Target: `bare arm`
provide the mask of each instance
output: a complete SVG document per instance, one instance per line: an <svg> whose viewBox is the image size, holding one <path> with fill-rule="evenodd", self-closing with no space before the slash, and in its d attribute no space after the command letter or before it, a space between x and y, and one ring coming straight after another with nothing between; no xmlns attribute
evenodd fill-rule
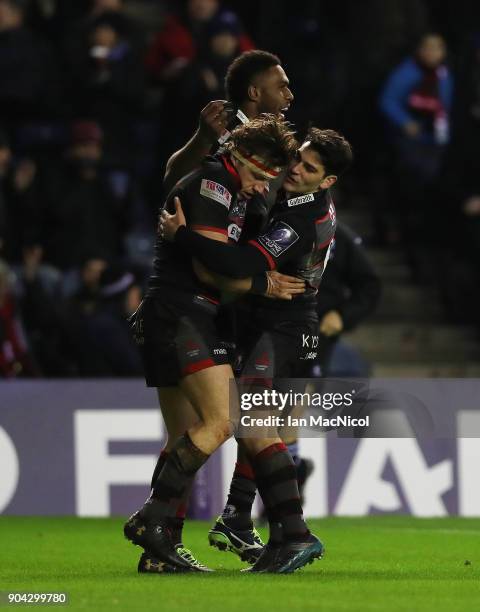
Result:
<svg viewBox="0 0 480 612"><path fill-rule="evenodd" d="M181 178L199 166L205 156L208 155L212 147L225 129L229 119L229 115L224 109L225 101L221 100L216 100L211 102L201 111L198 128L190 140L180 149L174 153L172 155L167 162L164 180L164 185L168 192L176 183Z"/></svg>

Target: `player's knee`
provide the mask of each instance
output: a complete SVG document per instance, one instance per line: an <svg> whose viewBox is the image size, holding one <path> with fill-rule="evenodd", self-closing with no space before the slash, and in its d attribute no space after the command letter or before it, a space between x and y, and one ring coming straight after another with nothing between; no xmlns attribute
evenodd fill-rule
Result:
<svg viewBox="0 0 480 612"><path fill-rule="evenodd" d="M212 431L219 445L229 439L233 434L233 425L229 419L218 419L212 426Z"/></svg>

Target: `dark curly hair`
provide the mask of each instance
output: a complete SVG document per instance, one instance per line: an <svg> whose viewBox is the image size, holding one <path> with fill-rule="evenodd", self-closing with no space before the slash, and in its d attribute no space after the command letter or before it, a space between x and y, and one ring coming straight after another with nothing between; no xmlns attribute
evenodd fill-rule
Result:
<svg viewBox="0 0 480 612"><path fill-rule="evenodd" d="M270 68L281 64L280 59L275 55L269 52L261 50L251 50L243 53L232 62L229 67L225 79L225 89L228 100L232 102L235 107L239 107L248 98L248 89L255 77L259 74L264 72Z"/></svg>
<svg viewBox="0 0 480 612"><path fill-rule="evenodd" d="M273 166L286 167L294 156L298 148L298 143L290 124L271 114L263 114L234 129L226 146L227 150L237 149L243 153L259 155L269 164Z"/></svg>
<svg viewBox="0 0 480 612"><path fill-rule="evenodd" d="M305 141L310 141L310 146L319 156L327 174L339 176L346 171L353 161L353 152L350 143L340 134L334 130L311 127L308 132Z"/></svg>

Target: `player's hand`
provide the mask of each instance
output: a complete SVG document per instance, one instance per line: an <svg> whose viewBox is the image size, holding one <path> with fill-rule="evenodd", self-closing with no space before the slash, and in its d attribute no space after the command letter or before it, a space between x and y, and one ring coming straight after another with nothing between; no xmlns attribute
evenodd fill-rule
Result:
<svg viewBox="0 0 480 612"><path fill-rule="evenodd" d="M208 103L200 113L199 126L199 132L202 138L213 144L224 132L231 116L229 112L225 110L225 104L228 103L224 100L215 100Z"/></svg>
<svg viewBox="0 0 480 612"><path fill-rule="evenodd" d="M320 322L319 331L324 335L328 337L336 335L340 333L343 329L343 320L340 314L337 311L333 310L325 314Z"/></svg>
<svg viewBox="0 0 480 612"><path fill-rule="evenodd" d="M174 198L175 212L173 215L169 214L165 209L161 211L157 228L158 232L163 239L169 242L173 242L176 232L180 226L186 226L186 221L181 204L180 198L176 197Z"/></svg>
<svg viewBox="0 0 480 612"><path fill-rule="evenodd" d="M275 270L266 272L267 276L268 286L265 297L275 299L292 300L294 295L305 293L305 283L302 279L282 274Z"/></svg>

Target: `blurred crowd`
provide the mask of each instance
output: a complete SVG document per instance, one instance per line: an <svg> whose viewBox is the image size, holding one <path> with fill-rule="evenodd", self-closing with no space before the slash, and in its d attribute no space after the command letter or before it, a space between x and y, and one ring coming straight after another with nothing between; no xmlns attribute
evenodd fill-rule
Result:
<svg viewBox="0 0 480 612"><path fill-rule="evenodd" d="M223 81L228 65L242 51L260 47L279 54L289 76L295 99L288 116L302 133L310 124L341 130L355 146L356 164L338 197L343 207L367 200L377 245L404 249L415 280L439 285L450 321L480 325L480 156L476 148L480 133L480 28L473 1L413 0L306 0L302 3L263 1L179 0L0 0L0 377L31 376L124 376L141 374L141 365L125 319L139 304L150 265L157 208L163 199L162 180L165 161L195 130L200 109L211 99L224 98Z"/></svg>

